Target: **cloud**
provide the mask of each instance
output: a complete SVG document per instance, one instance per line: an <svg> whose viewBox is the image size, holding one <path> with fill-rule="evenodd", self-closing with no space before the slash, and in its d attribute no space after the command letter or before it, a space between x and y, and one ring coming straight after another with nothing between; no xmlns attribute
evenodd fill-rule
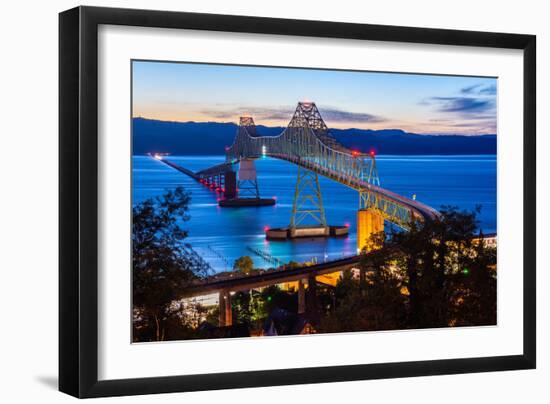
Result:
<svg viewBox="0 0 550 404"><path fill-rule="evenodd" d="M210 117L220 119L231 119L235 117L236 115L234 111L226 110L202 110L201 113Z"/></svg>
<svg viewBox="0 0 550 404"><path fill-rule="evenodd" d="M432 105L436 105L439 112L469 113L479 113L493 110L495 105L494 100L481 98L467 97L431 97L429 100Z"/></svg>
<svg viewBox="0 0 550 404"><path fill-rule="evenodd" d="M459 91L463 94L471 94L477 91L477 89L482 85L480 84L476 84L466 87L463 88Z"/></svg>
<svg viewBox="0 0 550 404"><path fill-rule="evenodd" d="M260 119L271 120L290 120L295 109L289 108L263 107L243 107L242 110L246 111L248 115L256 116Z"/></svg>
<svg viewBox="0 0 550 404"><path fill-rule="evenodd" d="M460 91L462 94L483 95L496 95L496 85L494 84L485 85L483 84L477 84L475 85L474 85L462 88Z"/></svg>
<svg viewBox="0 0 550 404"><path fill-rule="evenodd" d="M326 108L319 110L323 118L328 121L339 122L353 122L357 123L378 122L382 122L386 120L382 117L367 113L353 112L330 108Z"/></svg>
<svg viewBox="0 0 550 404"><path fill-rule="evenodd" d="M484 87L479 90L479 94L488 95L496 95L497 89L496 85L495 84L491 84L491 85Z"/></svg>
<svg viewBox="0 0 550 404"><path fill-rule="evenodd" d="M244 106L242 107L236 107L220 109L212 109L202 110L201 113L217 119L232 119L241 116L251 116L259 120L261 119L268 120L283 120L287 119L289 120L293 113L293 109L279 108L249 107Z"/></svg>
<svg viewBox="0 0 550 404"><path fill-rule="evenodd" d="M454 127L469 128L485 128L489 127L492 128L496 128L496 121L490 120L485 121L462 122L454 123L450 125L448 125Z"/></svg>
<svg viewBox="0 0 550 404"><path fill-rule="evenodd" d="M438 114L432 117L429 121L435 125L447 128L446 131L452 131L452 128L458 129L466 133L496 133L496 104L495 97L479 96L451 96L449 97L432 97L422 100L422 105L427 105ZM474 86L477 88L465 88L466 91L478 93L485 88L478 88L480 86Z"/></svg>
<svg viewBox="0 0 550 404"><path fill-rule="evenodd" d="M238 116L251 116L258 121L263 120L277 120L290 121L294 113L295 108L259 107L248 107L244 106L240 107L227 109L212 109L200 111L204 114L219 119L233 119ZM384 122L384 118L368 113L354 112L333 108L320 108L321 116L328 122L346 122L361 123Z"/></svg>

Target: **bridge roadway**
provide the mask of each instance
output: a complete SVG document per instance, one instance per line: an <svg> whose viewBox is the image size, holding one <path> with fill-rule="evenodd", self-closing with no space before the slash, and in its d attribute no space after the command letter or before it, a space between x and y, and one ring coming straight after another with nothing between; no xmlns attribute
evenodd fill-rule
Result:
<svg viewBox="0 0 550 404"><path fill-rule="evenodd" d="M435 220L441 215L437 210L429 206L418 201L407 198L379 186L371 184L356 177L348 176L343 177L337 172L328 168L299 157L289 155L273 153L266 153L265 155L271 157L287 161L318 173L328 178L343 184L357 191L368 190L405 206L424 220ZM238 160L231 163L222 163L202 170L197 172L193 172L184 168L165 159L160 160L177 170L186 174L195 179L205 176L205 177L223 174L232 170L231 165L238 163ZM256 156L257 159L262 156Z"/></svg>
<svg viewBox="0 0 550 404"><path fill-rule="evenodd" d="M195 173L192 171L178 165L164 158L154 158L157 159L157 160L175 169L176 170L181 172L185 174L198 181L199 180L199 176Z"/></svg>
<svg viewBox="0 0 550 404"><path fill-rule="evenodd" d="M354 256L319 264L289 269L282 269L270 270L262 273L249 275L239 274L234 274L230 277L209 281L203 281L187 288L181 297L185 298L202 296L219 292L227 292L247 291L253 289L284 283L297 281L314 277L347 270L357 266L360 260L360 255Z"/></svg>
<svg viewBox="0 0 550 404"><path fill-rule="evenodd" d="M408 207L412 211L418 214L425 220L434 220L440 217L440 213L435 209L418 201L407 198L379 186L363 181L358 178L349 176L344 178L336 172L326 167L314 163L308 160L299 157L280 154L274 154L266 153L266 155L272 157L284 160L311 170L320 174L328 178L336 181L358 191L367 190L381 195Z"/></svg>
<svg viewBox="0 0 550 404"><path fill-rule="evenodd" d="M203 177L208 177L227 173L233 171L232 166L233 164L225 162L207 168L196 172L194 172L179 165L169 160L163 155L149 153L148 155L156 160L169 166L183 173L196 180L199 180Z"/></svg>

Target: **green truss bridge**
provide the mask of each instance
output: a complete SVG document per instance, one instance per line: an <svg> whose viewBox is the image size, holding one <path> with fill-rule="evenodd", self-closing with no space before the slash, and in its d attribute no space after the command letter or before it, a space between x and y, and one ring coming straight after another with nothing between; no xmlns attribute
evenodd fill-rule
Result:
<svg viewBox="0 0 550 404"><path fill-rule="evenodd" d="M235 197L238 189L238 197L259 198L259 190L254 160L266 156L287 161L298 166L298 176L295 191L293 207L289 228L293 230L302 227L318 227L328 229L318 178L319 174L358 191L357 238L358 249L365 247L367 238L372 234L384 230L384 221L388 221L404 229L408 229L413 221L435 220L439 215L438 211L418 201L400 195L381 187L376 165L375 153L363 153L343 147L331 134L314 102L299 102L295 111L287 127L278 136L259 136L252 117L241 117L236 136L232 145L226 148L226 162L195 173L194 178L225 193L226 199ZM231 170L235 164L239 164L238 176ZM231 186L228 182L228 178L232 179L236 186Z"/></svg>
<svg viewBox="0 0 550 404"><path fill-rule="evenodd" d="M362 247L364 243L360 241L359 233L369 233L383 230L383 219L407 230L413 220L432 220L440 216L438 211L418 201L404 197L381 187L376 165L375 153L362 153L346 148L332 137L315 103L300 102L286 129L279 136L259 136L252 117L242 117L234 143L226 149L227 164L233 164L246 160L251 160L266 156L285 160L299 167L294 207L290 226L298 226L300 219L310 215L316 218L324 216L320 191L315 193L318 189L317 175L322 175L358 191L359 196L358 217L358 247ZM313 192L307 193L303 199L313 200L313 206L321 207L316 212L300 211L300 197L307 185L313 184Z"/></svg>

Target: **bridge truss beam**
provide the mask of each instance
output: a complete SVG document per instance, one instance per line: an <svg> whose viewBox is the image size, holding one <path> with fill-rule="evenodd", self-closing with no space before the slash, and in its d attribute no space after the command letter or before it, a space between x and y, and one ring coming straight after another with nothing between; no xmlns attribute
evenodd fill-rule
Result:
<svg viewBox="0 0 550 404"><path fill-rule="evenodd" d="M302 167L298 166L297 180L296 185L290 224L291 229L305 225L311 225L323 227L327 227L327 224L319 182L318 174Z"/></svg>
<svg viewBox="0 0 550 404"><path fill-rule="evenodd" d="M411 221L435 218L440 214L435 210L422 204L381 188L374 154L366 154L348 149L338 143L329 133L314 103L299 103L288 127L279 136L259 136L250 117L240 126L233 144L226 149L226 161L233 164L245 159L253 159L267 156L288 161L345 185L359 192L359 209L370 209L378 211L385 219L405 229L409 229Z"/></svg>
<svg viewBox="0 0 550 404"><path fill-rule="evenodd" d="M257 174L255 164L253 159L241 159L239 168L238 177L238 193L240 198L250 198L259 199L260 196L257 178Z"/></svg>

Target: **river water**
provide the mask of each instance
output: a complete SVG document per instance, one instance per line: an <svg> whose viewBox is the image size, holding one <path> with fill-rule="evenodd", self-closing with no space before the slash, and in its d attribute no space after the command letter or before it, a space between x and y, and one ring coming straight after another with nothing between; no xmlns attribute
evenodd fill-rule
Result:
<svg viewBox="0 0 550 404"><path fill-rule="evenodd" d="M220 208L217 204L218 195L187 176L148 156L133 156L133 204L138 203L180 185L191 193L190 220L183 225L190 233L186 240L217 272L231 269L235 259L248 254L254 261L256 267L270 267L274 265L251 251L255 250L274 257L283 262L316 260L321 262L355 254L356 250L356 237L355 224L358 201L357 192L331 180L319 176L327 220L330 225L349 225L350 232L348 238L308 239L297 239L290 241L266 241L264 233L266 228L281 227L289 224L296 179L297 167L287 162L269 158L256 160L261 197L277 197L276 206L239 208ZM466 156L382 156L377 156L377 166L382 187L408 197L416 194L416 199L437 209L446 204L471 210L481 204L480 225L485 233L496 233L496 155ZM169 156L170 161L194 171L224 162L224 156Z"/></svg>

